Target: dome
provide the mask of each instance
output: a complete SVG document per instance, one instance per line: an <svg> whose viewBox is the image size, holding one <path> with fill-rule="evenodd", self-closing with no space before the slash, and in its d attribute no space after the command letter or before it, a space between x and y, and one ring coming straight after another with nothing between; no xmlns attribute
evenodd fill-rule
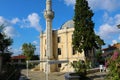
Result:
<svg viewBox="0 0 120 80"><path fill-rule="evenodd" d="M60 29L71 28L75 27L74 26L74 21L72 20L68 20L70 21L65 22L61 27Z"/></svg>

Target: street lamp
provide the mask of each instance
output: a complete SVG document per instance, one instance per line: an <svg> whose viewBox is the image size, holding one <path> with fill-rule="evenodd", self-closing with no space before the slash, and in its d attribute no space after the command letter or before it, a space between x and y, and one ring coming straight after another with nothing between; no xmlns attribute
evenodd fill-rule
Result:
<svg viewBox="0 0 120 80"><path fill-rule="evenodd" d="M117 26L120 30L120 24L119 24Z"/></svg>

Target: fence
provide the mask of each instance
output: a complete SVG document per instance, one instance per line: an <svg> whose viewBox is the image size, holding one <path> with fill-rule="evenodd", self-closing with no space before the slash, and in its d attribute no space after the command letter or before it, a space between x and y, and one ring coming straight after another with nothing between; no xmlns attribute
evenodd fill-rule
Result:
<svg viewBox="0 0 120 80"><path fill-rule="evenodd" d="M62 63L60 64L64 63L68 63L70 61L66 60L59 60L61 61L57 60L48 60L44 61L46 60L42 61L38 60L34 60L32 61L26 61L26 67L27 69L22 70L22 74L26 75L29 79L30 77L30 80L64 80L64 73L66 72L49 72L49 69L48 69L50 65L54 64L58 64ZM40 71L40 63L45 63L46 65L46 69L43 73L43 71Z"/></svg>

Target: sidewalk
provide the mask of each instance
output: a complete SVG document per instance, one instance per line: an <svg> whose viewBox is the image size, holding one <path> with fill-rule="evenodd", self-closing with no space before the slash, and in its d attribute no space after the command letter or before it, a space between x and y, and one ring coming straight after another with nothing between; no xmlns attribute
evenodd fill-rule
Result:
<svg viewBox="0 0 120 80"><path fill-rule="evenodd" d="M29 75L28 75L30 79L31 80L46 80L46 74L44 72L36 71L29 71ZM92 79L90 80L104 80L105 76L106 76L106 72L95 72L97 73L93 73L86 75L90 78ZM66 80L64 78L64 74L66 73L58 72L55 72L48 74L49 78L48 76L49 79L47 80ZM26 75L27 71L26 73L26 70L22 70L22 74Z"/></svg>

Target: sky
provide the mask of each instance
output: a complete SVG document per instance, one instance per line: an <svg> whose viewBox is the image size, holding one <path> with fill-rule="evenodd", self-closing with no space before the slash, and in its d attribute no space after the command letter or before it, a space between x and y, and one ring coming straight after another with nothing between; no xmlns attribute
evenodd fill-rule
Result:
<svg viewBox="0 0 120 80"><path fill-rule="evenodd" d="M41 31L45 31L46 28L44 15L43 15L45 8L46 0L5 0L0 0L0 24L4 24L5 26L4 32L10 37L13 39L13 43L11 47L10 48L13 53L15 53L12 55L18 55L22 53L22 52L21 48L24 43L31 43L35 45L36 45L36 50L35 54L39 54L40 52L40 37L39 39L40 33ZM120 42L120 31L117 27L118 24L120 24L120 0L88 0L89 5L94 14L93 18L92 19L95 24L94 29L96 34L100 36L104 41L107 44L102 48L109 46L107 45L112 45L116 43ZM64 24L67 21L73 19L74 15L74 10L75 0L52 0L52 8L55 13L55 17L54 17L52 25L52 29L59 29L63 23Z"/></svg>

